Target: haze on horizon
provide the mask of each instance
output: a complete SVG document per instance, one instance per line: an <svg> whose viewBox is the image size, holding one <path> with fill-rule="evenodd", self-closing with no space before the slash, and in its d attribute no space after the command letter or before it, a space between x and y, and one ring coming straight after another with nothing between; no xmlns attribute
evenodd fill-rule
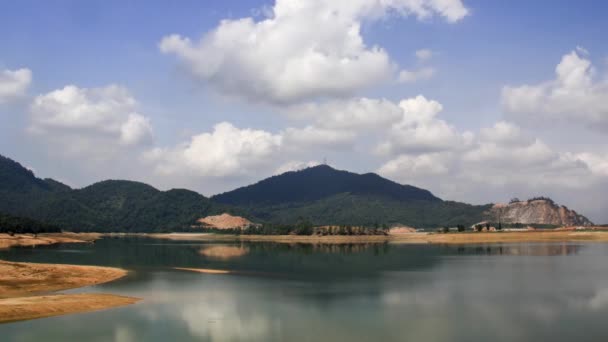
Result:
<svg viewBox="0 0 608 342"><path fill-rule="evenodd" d="M608 47L605 43L607 2L601 1L527 1L435 0L267 1L155 1L26 1L0 3L0 153L26 165L42 177L51 177L78 188L108 178L144 181L160 188L185 187L210 195L251 183L276 173L316 165L326 157L332 167L358 172L374 172L398 182L425 188L442 198L479 204L545 195L584 214L597 223L608 222L608 143Z"/></svg>

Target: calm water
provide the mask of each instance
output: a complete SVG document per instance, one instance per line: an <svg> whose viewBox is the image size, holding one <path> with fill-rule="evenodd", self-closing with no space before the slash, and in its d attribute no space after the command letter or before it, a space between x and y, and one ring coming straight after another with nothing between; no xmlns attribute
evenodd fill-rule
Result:
<svg viewBox="0 0 608 342"><path fill-rule="evenodd" d="M288 245L267 243L227 244L246 255L229 258L201 255L200 250L210 251L219 244L117 238L101 240L91 245L67 245L0 251L0 259L22 261L102 265L123 267L133 271L128 277L112 283L70 292L104 292L140 297L145 300L136 305L110 310L0 325L0 341L315 341L608 341L608 244L514 244L475 246L420 246L381 244L330 246ZM236 274L221 275L201 274L174 270L173 267L232 269Z"/></svg>

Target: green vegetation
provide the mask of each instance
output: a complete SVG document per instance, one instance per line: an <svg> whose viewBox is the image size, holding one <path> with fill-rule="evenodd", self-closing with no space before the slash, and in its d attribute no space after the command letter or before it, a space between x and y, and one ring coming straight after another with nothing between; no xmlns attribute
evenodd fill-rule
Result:
<svg viewBox="0 0 608 342"><path fill-rule="evenodd" d="M145 232L190 231L197 218L228 211L239 215L243 212L225 205L218 205L198 193L187 190L175 189L163 192L143 183L113 180L103 181L81 189L73 190L66 185L51 179L43 180L35 177L33 173L14 161L0 156L0 211L23 217L27 217L74 231L119 232Z"/></svg>
<svg viewBox="0 0 608 342"><path fill-rule="evenodd" d="M46 224L38 221L27 218L17 217L0 213L0 233L4 233L12 235L17 234L33 234L57 232L61 231L58 226Z"/></svg>
<svg viewBox="0 0 608 342"><path fill-rule="evenodd" d="M211 197L215 201L228 204L244 206L271 205L280 205L286 203L296 203L316 201L338 194L347 193L358 196L378 196L397 201L417 201L442 202L429 191L408 185L402 185L381 177L376 174L370 173L360 175L345 171L333 169L325 164L295 172L289 172L268 178L252 185Z"/></svg>
<svg viewBox="0 0 608 342"><path fill-rule="evenodd" d="M316 225L343 225L372 227L377 223L389 225L404 225L430 228L462 224L469 226L476 222L483 220L483 212L488 210L491 206L475 206L462 203L447 201L401 201L377 195L373 196L357 195L350 193L341 193L320 200L305 202L291 202L273 205L253 205L243 208L254 216L269 222L288 224L294 222L300 217L305 217Z"/></svg>
<svg viewBox="0 0 608 342"><path fill-rule="evenodd" d="M531 201L541 200L546 201L550 203L555 205L555 202L550 198L542 196L538 196L530 198L526 201L532 202ZM510 200L509 204L523 202L525 202L516 197Z"/></svg>
<svg viewBox="0 0 608 342"><path fill-rule="evenodd" d="M371 173L362 175L336 170L324 165L297 172L290 172L261 181L253 185L222 194L209 199L193 191L178 189L160 191L149 185L137 182L116 180L103 181L81 189L72 189L68 186L52 179L39 179L33 173L12 160L0 156L0 211L16 216L27 217L74 231L119 232L145 232L200 231L192 227L199 218L224 212L245 217L262 225L247 232L254 234L375 234L383 231L380 226L404 225L430 228L460 224L469 225L482 220L483 213L490 206L475 206L462 203L441 200L426 190L393 182ZM343 226L342 232L314 232L311 227L324 225ZM308 221L310 228L302 223Z"/></svg>
<svg viewBox="0 0 608 342"><path fill-rule="evenodd" d="M297 235L310 236L314 235L323 236L350 236L373 235L388 235L388 226L383 226L369 227L345 225L335 226L328 226L316 227L310 222L305 220L293 225L285 224L272 224L272 223L249 227L241 229L225 229L203 228L202 231L221 234L266 235Z"/></svg>

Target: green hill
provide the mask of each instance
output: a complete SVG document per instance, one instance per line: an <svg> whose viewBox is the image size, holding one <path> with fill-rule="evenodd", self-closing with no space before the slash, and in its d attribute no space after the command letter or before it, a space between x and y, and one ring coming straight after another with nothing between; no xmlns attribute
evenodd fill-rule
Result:
<svg viewBox="0 0 608 342"><path fill-rule="evenodd" d="M490 206L474 206L468 204L441 200L428 191L412 186L399 184L372 173L358 174L334 169L326 165L321 165L294 172L289 172L266 179L254 184L212 197L217 202L241 206L254 216L268 222L287 224L295 222L303 218L317 225L357 225L372 226L378 224L403 224L418 227L435 227L460 224L469 225L482 220L482 214Z"/></svg>
<svg viewBox="0 0 608 342"><path fill-rule="evenodd" d="M408 185L401 185L372 173L360 174L334 169L326 165L320 165L293 172L289 172L268 178L249 186L239 188L229 192L213 196L213 200L223 203L246 206L257 205L267 205L298 202L305 202L323 199L337 194L346 193L362 196L375 196L400 201L408 201L419 200L432 202L441 200L428 191Z"/></svg>
<svg viewBox="0 0 608 342"><path fill-rule="evenodd" d="M173 231L188 230L197 218L227 212L245 217L255 222L289 225L304 221L317 225L360 225L367 226L401 224L419 227L434 227L461 224L468 225L482 220L482 214L488 207L441 200L428 191L413 186L399 184L372 173L358 174L334 169L324 165L271 177L254 184L215 196L210 199L192 191L181 189L162 191L144 183L120 180L107 180L79 189L73 189L55 180L38 178L30 171L18 163L5 157L0 157L0 213L30 218L74 231L129 232Z"/></svg>
<svg viewBox="0 0 608 342"><path fill-rule="evenodd" d="M0 157L0 212L34 219L75 231L114 231L118 232L131 231L160 231L188 229L198 218L227 211L239 213L228 206L214 204L207 198L193 191L178 189L162 191L143 183L118 180L103 181L81 189L71 189L66 185L50 179L45 180L37 178L33 173L16 162L4 157Z"/></svg>

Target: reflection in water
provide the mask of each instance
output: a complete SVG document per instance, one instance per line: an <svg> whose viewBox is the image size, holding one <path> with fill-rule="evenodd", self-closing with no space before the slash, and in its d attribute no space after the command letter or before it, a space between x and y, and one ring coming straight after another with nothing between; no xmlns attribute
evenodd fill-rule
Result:
<svg viewBox="0 0 608 342"><path fill-rule="evenodd" d="M569 255L578 253L582 247L581 245L576 245L568 243L547 243L543 244L483 244L471 246L449 246L450 249L455 248L459 254L494 255L511 255L548 256Z"/></svg>
<svg viewBox="0 0 608 342"><path fill-rule="evenodd" d="M0 326L0 336L9 341L61 341L65 340L110 341L401 341L604 341L608 336L604 318L608 313L608 244L517 244L470 246L447 246L371 245L360 250L350 246L332 247L266 244L237 244L230 247L247 249L248 253L241 257L209 262L197 252L201 249L229 245L197 244L147 245L148 240L127 243L138 251L107 258L103 256L114 248L103 243L86 247L101 260L113 263L127 262L135 271L127 279L104 285L92 290L142 297L144 301L136 305L119 309L24 322ZM173 267L201 263L207 265L223 265L232 269L255 270L274 269L286 276L219 275L172 271ZM8 252L15 259L52 259L67 253L46 253ZM153 268L135 266L134 253L153 259L147 261Z"/></svg>
<svg viewBox="0 0 608 342"><path fill-rule="evenodd" d="M374 255L383 254L387 252L389 247L387 242L378 242L364 243L358 242L356 243L296 243L286 244L289 248L291 250L295 252L314 253L350 254L373 250Z"/></svg>
<svg viewBox="0 0 608 342"><path fill-rule="evenodd" d="M211 258L220 259L228 259L241 257L249 253L249 249L245 247L241 246L229 246L220 245L207 247L202 248L199 253L204 256Z"/></svg>

